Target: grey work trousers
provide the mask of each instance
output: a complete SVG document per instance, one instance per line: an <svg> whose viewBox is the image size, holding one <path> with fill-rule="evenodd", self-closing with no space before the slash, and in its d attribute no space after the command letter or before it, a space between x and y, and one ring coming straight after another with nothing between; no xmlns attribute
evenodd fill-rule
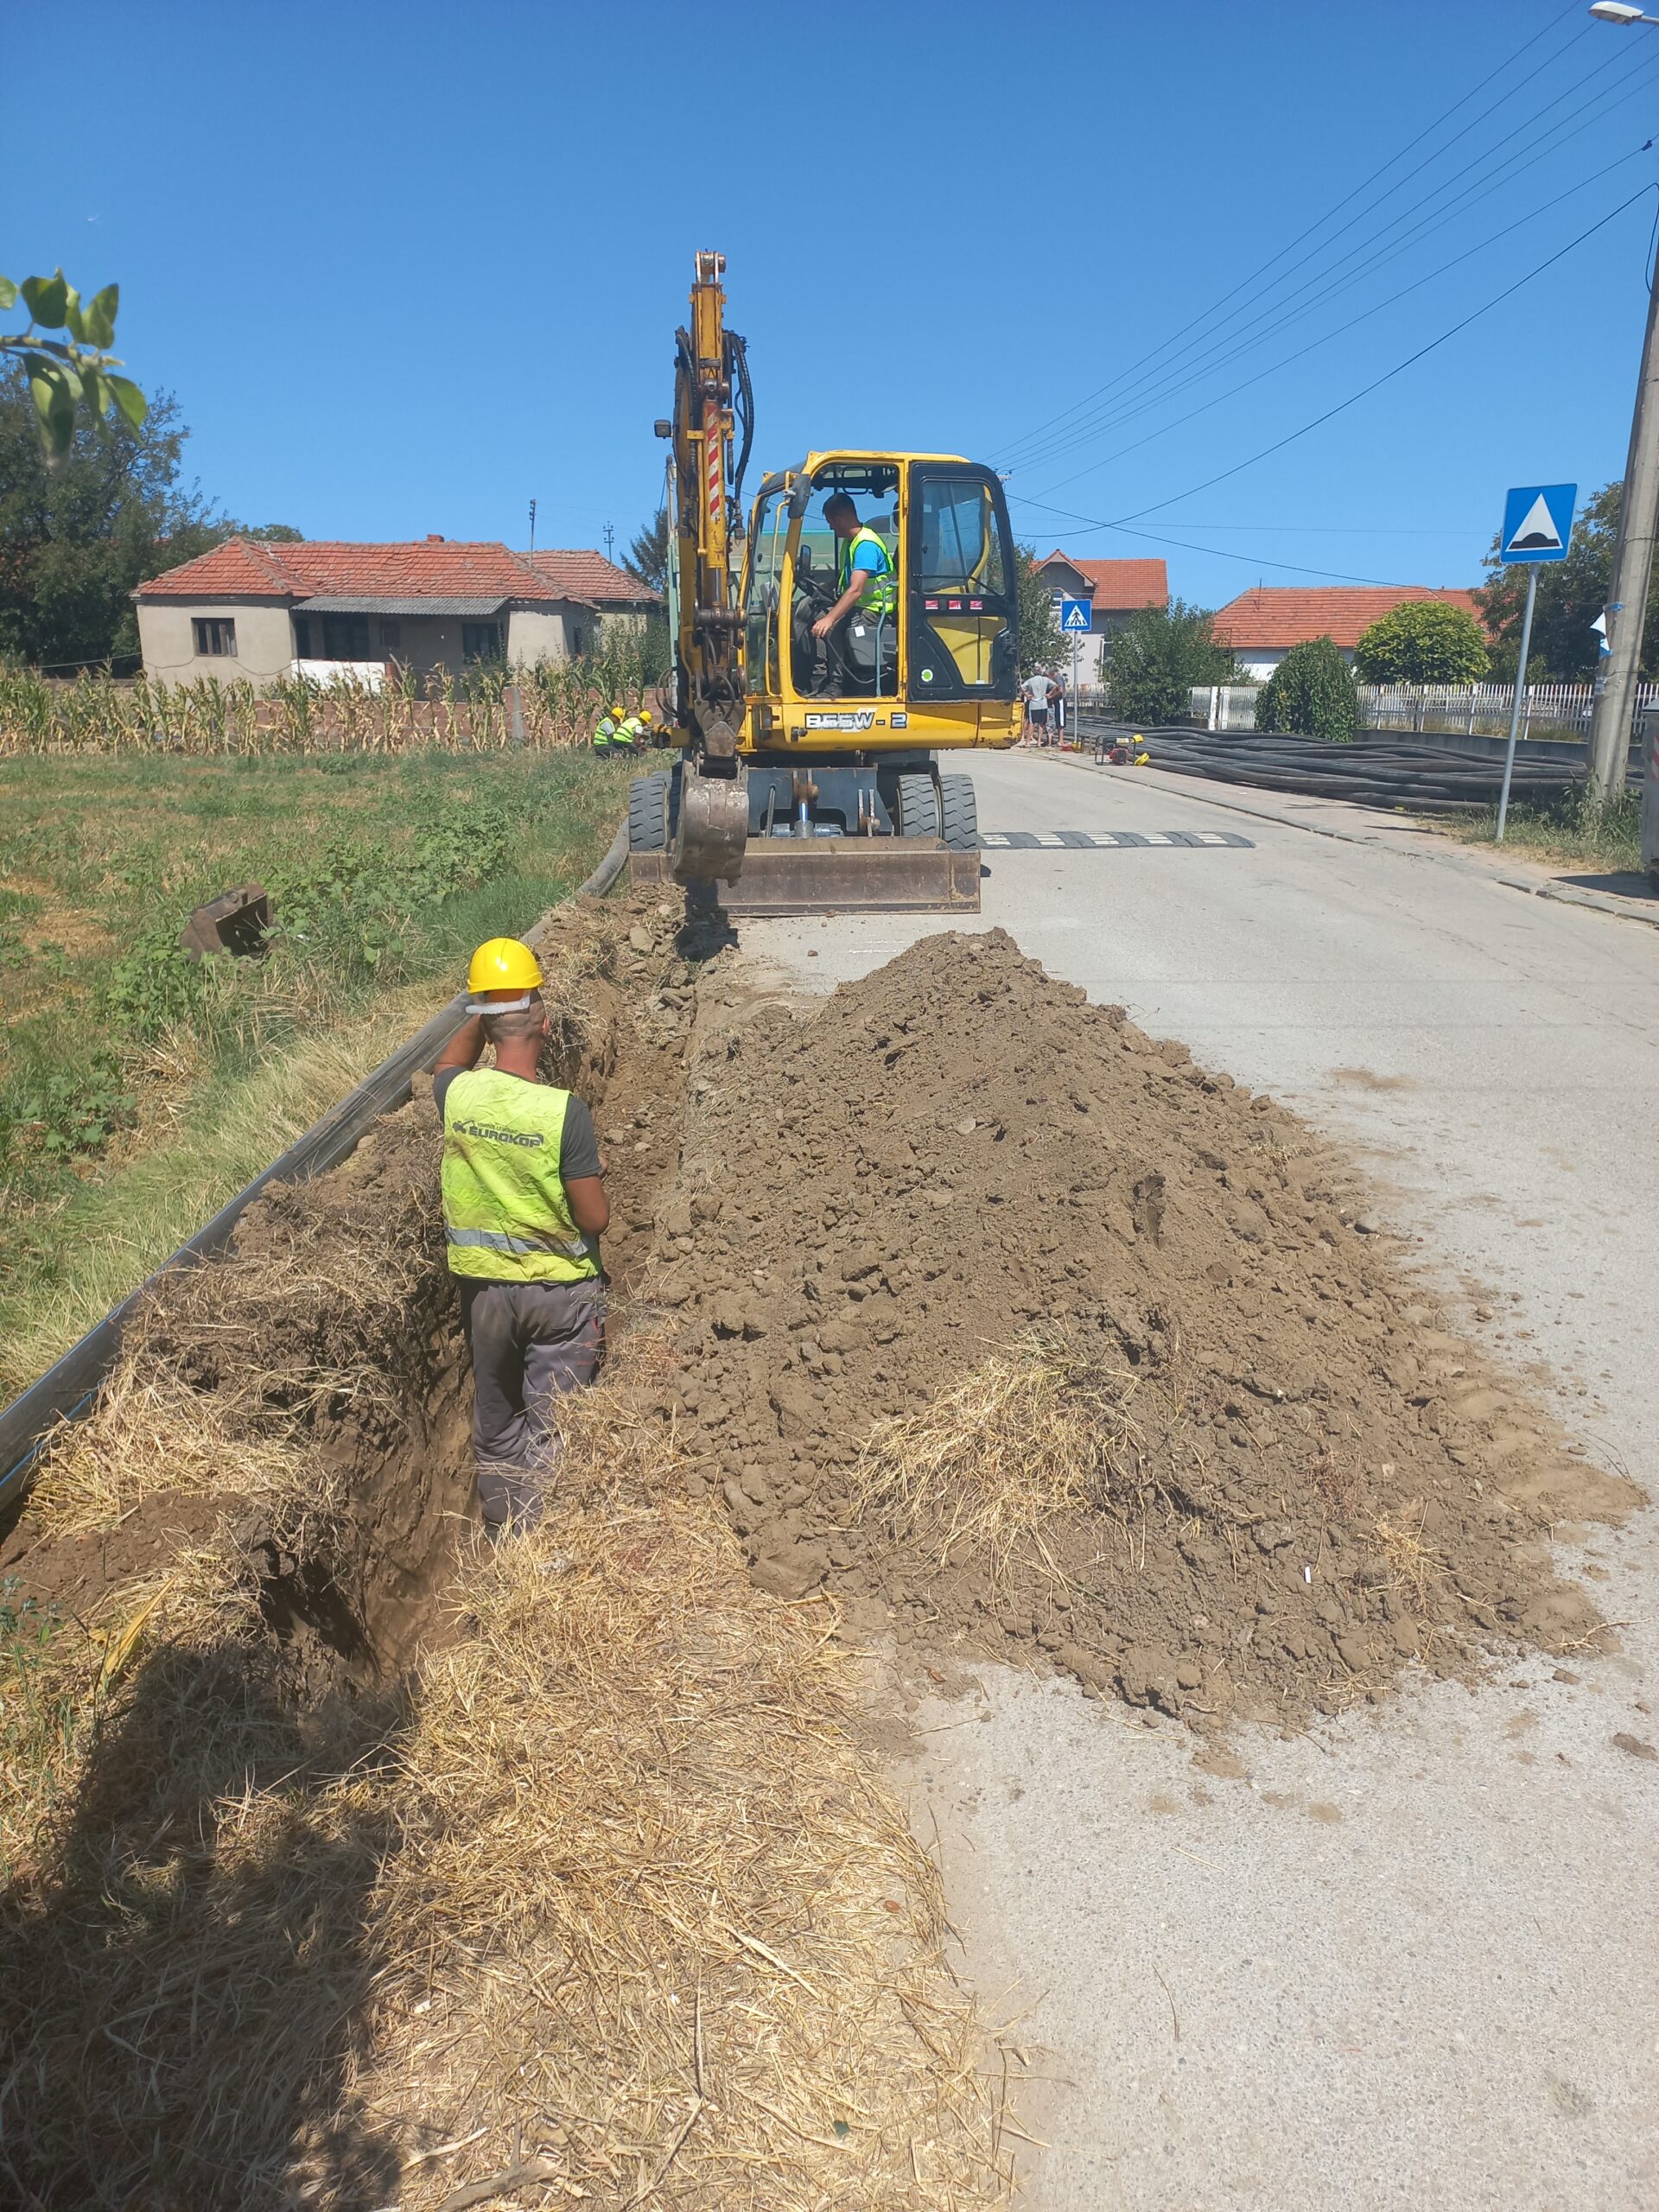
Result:
<svg viewBox="0 0 1659 2212"><path fill-rule="evenodd" d="M473 1438L481 1517L493 1535L510 1527L533 1528L543 1515L546 1479L557 1465L563 1447L554 1420L556 1399L594 1381L602 1346L606 1292L597 1279L575 1282L513 1282L462 1278L460 1283L462 1319L475 1377Z"/></svg>

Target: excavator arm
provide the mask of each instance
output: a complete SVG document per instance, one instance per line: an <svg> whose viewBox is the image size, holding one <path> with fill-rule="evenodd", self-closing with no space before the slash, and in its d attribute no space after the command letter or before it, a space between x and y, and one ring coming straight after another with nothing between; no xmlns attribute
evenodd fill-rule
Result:
<svg viewBox="0 0 1659 2212"><path fill-rule="evenodd" d="M690 326L677 332L674 415L658 431L671 438L670 487L671 611L676 632L672 710L684 755L673 858L673 875L683 884L739 879L748 830L748 800L738 751L745 703L742 618L732 582L731 543L753 431L753 402L743 340L724 327L723 255L700 251L690 298Z"/></svg>

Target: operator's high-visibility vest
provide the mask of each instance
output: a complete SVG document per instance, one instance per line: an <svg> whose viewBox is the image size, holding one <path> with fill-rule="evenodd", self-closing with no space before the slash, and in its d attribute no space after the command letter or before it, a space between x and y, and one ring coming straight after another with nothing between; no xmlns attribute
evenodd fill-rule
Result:
<svg viewBox="0 0 1659 2212"><path fill-rule="evenodd" d="M593 747L594 750L607 749L615 739L619 727L611 716L607 715L601 719L596 728L593 740Z"/></svg>
<svg viewBox="0 0 1659 2212"><path fill-rule="evenodd" d="M854 551L861 544L874 545L882 555L887 565L882 573L868 572L870 579L859 601L860 609L878 615L892 614L898 603L897 580L893 559L880 534L865 525L861 525L850 539L837 541L837 591L843 594L852 581Z"/></svg>
<svg viewBox="0 0 1659 2212"><path fill-rule="evenodd" d="M442 1185L449 1271L460 1276L498 1281L571 1282L596 1277L600 1271L596 1241L576 1228L558 1167L569 1092L491 1070L464 1071L454 1077L446 1093Z"/></svg>

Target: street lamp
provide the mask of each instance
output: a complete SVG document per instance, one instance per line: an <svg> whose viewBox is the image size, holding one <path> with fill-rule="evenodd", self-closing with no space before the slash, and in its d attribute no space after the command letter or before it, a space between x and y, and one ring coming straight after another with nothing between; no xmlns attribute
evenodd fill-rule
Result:
<svg viewBox="0 0 1659 2212"><path fill-rule="evenodd" d="M1659 283L1649 287L1649 302L1620 504L1619 525L1607 615L1607 654L1598 666L1588 750L1591 798L1599 804L1621 792L1624 784L1659 510ZM1591 16L1623 27L1659 24L1659 19L1622 0L1592 0Z"/></svg>

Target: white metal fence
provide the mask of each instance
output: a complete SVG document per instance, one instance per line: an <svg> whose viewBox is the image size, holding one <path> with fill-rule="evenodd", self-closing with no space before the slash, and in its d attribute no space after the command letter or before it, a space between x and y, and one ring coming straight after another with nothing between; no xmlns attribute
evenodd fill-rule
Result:
<svg viewBox="0 0 1659 2212"><path fill-rule="evenodd" d="M1361 727L1414 733L1459 733L1469 735L1507 736L1515 690L1513 684L1486 683L1472 685L1357 685ZM1580 741L1587 738L1593 694L1590 683L1554 683L1528 684L1523 699L1522 735ZM1260 685L1194 686L1190 696L1192 717L1203 728L1219 731L1254 730ZM1659 706L1659 681L1638 683L1632 721Z"/></svg>

